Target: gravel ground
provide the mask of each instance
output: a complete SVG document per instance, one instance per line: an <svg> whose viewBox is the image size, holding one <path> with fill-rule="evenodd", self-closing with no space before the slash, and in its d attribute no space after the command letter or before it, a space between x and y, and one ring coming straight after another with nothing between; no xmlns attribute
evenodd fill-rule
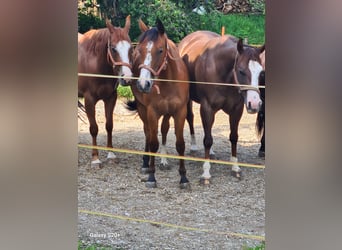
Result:
<svg viewBox="0 0 342 250"><path fill-rule="evenodd" d="M167 170L156 169L157 189L148 189L142 181L144 177L140 172L143 156L116 152L117 160L104 163L102 169L94 169L90 168L91 150L79 148L78 168L78 206L80 210L86 210L107 213L128 218L141 219L181 226L190 228L179 228L146 222L79 213L78 224L78 231L79 239L84 245L97 244L108 246L112 249L240 249L246 246L253 246L260 245L260 241L247 238L228 235L228 233L235 233L265 236L265 193L264 170L252 168L243 168L244 177L242 181L238 181L230 176L230 165L212 164L211 173L212 177L210 186L199 185L199 178L202 173L202 162L186 161L187 176L191 184L191 190L183 190L179 189L178 159L167 159L171 168ZM144 142L143 125L138 116L130 113L123 106L123 101L119 99L114 112L113 147L140 150L144 150ZM259 164L264 164L264 160L257 157L259 145L255 130L255 123L256 115L251 115L244 112L239 128L238 157L240 162ZM228 116L221 111L217 113L213 130L214 143L213 148L216 154L216 159L229 160L230 152ZM97 107L97 117L99 128L98 145L106 146L106 138L103 102L98 102ZM199 105L194 102L195 126L198 145L201 149L192 156L203 157L204 153L202 144L203 134L199 113ZM86 123L79 121L79 143L86 144L91 144L91 137ZM174 132L172 124L168 136L167 151L171 154L176 154ZM186 155L190 157L190 136L187 123L185 129ZM100 159L105 160L107 153L100 150ZM157 163L161 162L158 157Z"/></svg>

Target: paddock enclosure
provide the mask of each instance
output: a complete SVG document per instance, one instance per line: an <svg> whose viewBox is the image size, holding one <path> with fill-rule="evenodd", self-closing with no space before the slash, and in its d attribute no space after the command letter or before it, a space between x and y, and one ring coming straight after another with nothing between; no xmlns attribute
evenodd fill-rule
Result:
<svg viewBox="0 0 342 250"><path fill-rule="evenodd" d="M91 149L79 147L78 168L78 237L82 244L97 244L110 247L107 249L241 249L245 246L259 246L265 235L265 170L261 168L242 167L244 178L240 181L230 176L231 165L213 163L211 169L211 182L209 186L200 185L199 180L202 173L203 162L186 160L185 165L191 186L190 190L179 189L178 170L178 159L168 159L169 169L159 169L160 158L156 156L157 172L157 188L153 189L146 188L143 180L147 176L140 174L142 155L119 152L115 152L117 159L104 162L102 169L90 167ZM144 151L145 140L142 121L137 115L125 109L124 100L119 98L114 111L113 148ZM261 165L265 164L264 159L257 157L260 144L255 128L256 114L247 114L245 109L239 125L238 154L239 162ZM229 161L230 155L229 129L228 116L221 111L216 114L212 132L214 141L213 146L215 159ZM203 142L203 133L198 104L193 102L195 132L199 149L194 155L190 153L190 132L187 122L184 128L185 156L204 158ZM106 146L105 120L103 104L101 100L96 106L96 117L99 127L98 146ZM78 120L78 144L92 145L88 123ZM176 155L173 122L172 118L166 147L169 154ZM105 160L108 152L99 150L100 160ZM158 137L161 143L161 135L159 130Z"/></svg>

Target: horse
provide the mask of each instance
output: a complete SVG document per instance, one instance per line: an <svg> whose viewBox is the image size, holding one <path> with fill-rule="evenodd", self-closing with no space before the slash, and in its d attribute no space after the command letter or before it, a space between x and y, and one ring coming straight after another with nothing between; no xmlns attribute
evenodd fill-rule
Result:
<svg viewBox="0 0 342 250"><path fill-rule="evenodd" d="M166 148L165 147L167 134L170 126L169 119L172 117L174 121L176 140L176 150L180 156L184 156L185 146L183 131L187 113L187 103L189 99L189 82L188 72L185 64L179 55L178 50L174 42L168 39L165 29L161 21L157 18L155 27L149 29L143 21L139 19L139 27L142 33L139 38L139 42L134 51L133 56L133 75L138 78L131 85L131 89L134 96L134 101L127 102L129 110L137 110L138 114L144 125L143 126L145 137L145 152L149 152L156 153L159 147L159 143L157 135L158 131L158 120L163 117L161 128L162 140L161 153L166 154ZM151 188L156 188L155 167L155 156L144 155L141 171L148 174L148 178L146 183L146 187ZM180 188L187 188L190 186L189 181L186 176L186 171L183 159L179 159ZM161 81L161 79L167 79L170 81ZM166 164L165 158L161 163Z"/></svg>
<svg viewBox="0 0 342 250"><path fill-rule="evenodd" d="M209 159L211 148L213 141L211 130L214 122L216 112L222 110L229 116L230 132L231 154L230 161L233 162L231 171L231 175L241 180L242 179L241 170L237 163L238 162L237 155L238 127L242 115L245 102L247 112L252 114L258 112L262 103L259 95L258 80L259 75L262 70L261 62L259 56L265 49L265 45L258 47L244 45L242 40L230 35L220 35L210 31L197 31L188 35L182 39L178 46L181 55L188 68L190 80L190 99L188 106L187 120L189 124L192 140L192 144L195 140L193 125L193 115L191 102L194 101L200 104L200 112L204 134L203 142L205 150L205 159ZM203 165L203 173L200 179L202 184L210 184L210 161L205 161ZM192 81L205 82L211 82L214 84L201 84L191 83ZM241 86L227 86L226 83L238 84Z"/></svg>
<svg viewBox="0 0 342 250"><path fill-rule="evenodd" d="M97 30L91 30L79 37L78 48L78 72L83 73L102 74L120 76L119 81L118 79L78 76L78 97L84 97L84 104L89 123L89 130L92 137L92 145L96 147L97 143L98 126L95 117L95 105L99 100L103 100L105 109L107 140L107 147L112 148L113 112L117 98L117 88L118 84L125 85L129 84L130 78L132 76L131 63L133 49L129 35L130 23L130 16L127 16L124 28L118 27L114 27L108 19L106 21L106 28L102 28ZM92 154L91 167L100 167L102 162L100 161L97 149L92 149ZM108 152L107 159L115 159L116 155L112 152Z"/></svg>
<svg viewBox="0 0 342 250"><path fill-rule="evenodd" d="M261 139L260 142L261 144L258 152L258 156L263 158L264 156L265 158L265 89L261 87L260 92L260 97L262 101L262 104L259 111L258 112L256 120L256 124L257 134ZM263 71L260 73L259 78L259 85L264 86L265 86L265 51L263 51L260 55L260 59L262 63Z"/></svg>

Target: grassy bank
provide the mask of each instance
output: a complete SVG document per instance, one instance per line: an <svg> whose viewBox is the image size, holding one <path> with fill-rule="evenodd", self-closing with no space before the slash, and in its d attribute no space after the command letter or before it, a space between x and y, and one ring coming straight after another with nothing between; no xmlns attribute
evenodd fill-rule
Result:
<svg viewBox="0 0 342 250"><path fill-rule="evenodd" d="M249 44L260 45L265 43L265 15L253 15L231 14L227 15L219 14L217 15L200 16L200 20L199 29L204 30L210 30L217 33L221 33L221 27L225 25L225 34L230 34L234 36L244 38L248 38Z"/></svg>

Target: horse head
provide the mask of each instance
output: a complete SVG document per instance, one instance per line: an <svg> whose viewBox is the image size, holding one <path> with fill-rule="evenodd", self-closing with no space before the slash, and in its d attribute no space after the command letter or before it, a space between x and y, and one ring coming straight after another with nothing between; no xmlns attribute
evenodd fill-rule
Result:
<svg viewBox="0 0 342 250"><path fill-rule="evenodd" d="M139 78L136 83L137 87L140 91L145 93L149 93L154 85L154 79L158 77L162 71L166 69L167 64L168 48L167 38L164 27L161 21L158 18L156 22L156 27L150 28L150 29L145 25L141 19L139 21L139 27L142 33L139 39L139 43L135 49L133 63L133 71Z"/></svg>
<svg viewBox="0 0 342 250"><path fill-rule="evenodd" d="M243 45L242 38L237 43L237 51L234 64L234 74L235 82L245 86L241 86L240 89L244 97L247 112L252 114L258 112L262 104L260 97L260 92L258 88L259 84L259 76L263 69L260 55L265 49L265 45L259 48L247 45Z"/></svg>
<svg viewBox="0 0 342 250"><path fill-rule="evenodd" d="M106 25L110 33L110 36L108 40L107 52L108 62L112 65L113 69L115 75L117 75L121 77L119 81L121 85L126 86L130 83L132 75L131 66L132 50L131 41L129 35L129 31L131 23L130 20L130 16L127 16L124 28L114 27L108 19L106 21Z"/></svg>

